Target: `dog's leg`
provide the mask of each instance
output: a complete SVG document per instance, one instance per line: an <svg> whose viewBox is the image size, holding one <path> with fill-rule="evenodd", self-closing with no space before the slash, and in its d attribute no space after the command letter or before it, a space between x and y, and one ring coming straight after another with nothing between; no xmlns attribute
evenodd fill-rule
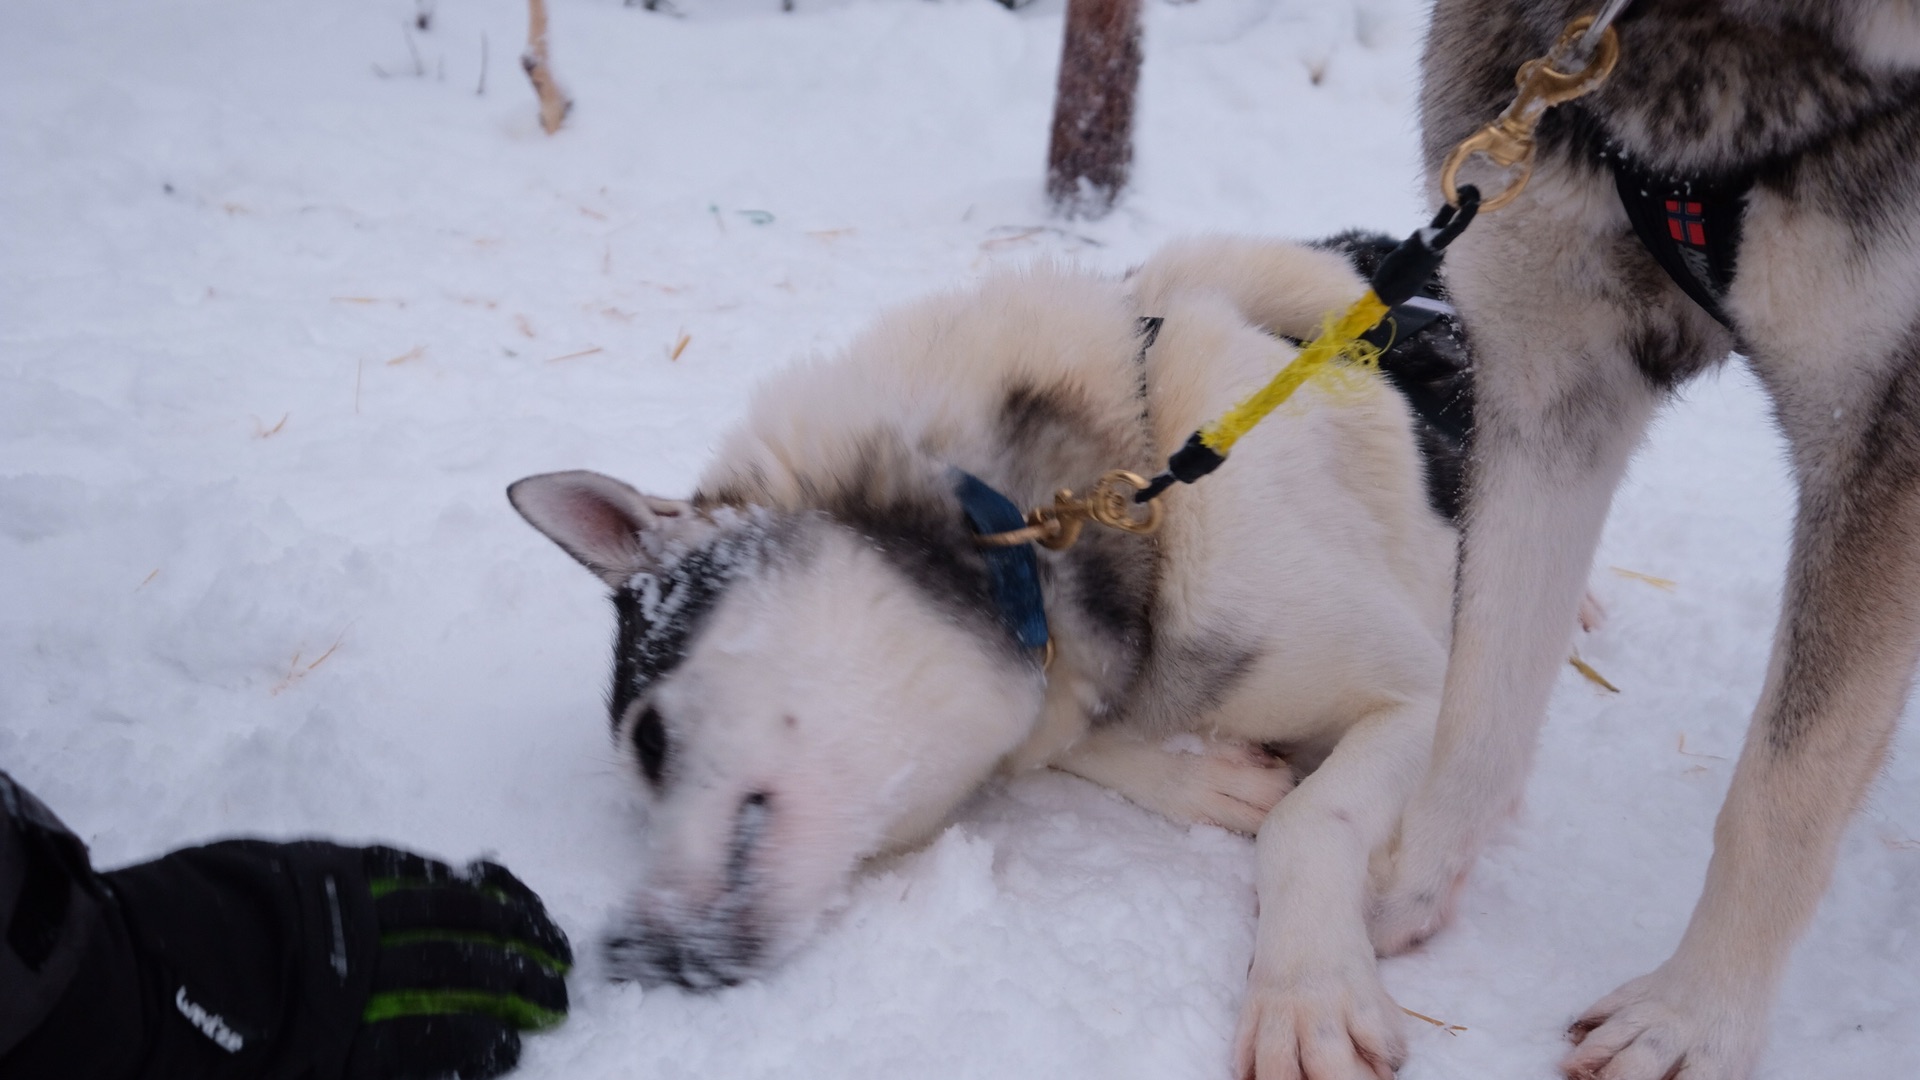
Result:
<svg viewBox="0 0 1920 1080"><path fill-rule="evenodd" d="M1294 786L1293 774L1285 764L1259 748L1240 741L1208 740L1204 752L1191 753L1114 732L1102 731L1088 735L1052 763L1053 767L1110 788L1135 803L1178 822L1215 825L1249 835L1255 834L1271 810Z"/></svg>
<svg viewBox="0 0 1920 1080"><path fill-rule="evenodd" d="M1370 854L1389 838L1401 807L1425 767L1437 702L1415 702L1388 707L1355 723L1327 758L1270 816L1257 837L1257 887L1260 909L1255 953L1236 1043L1235 1078L1264 1080L1389 1080L1405 1056L1401 1011L1380 982L1365 919Z"/></svg>
<svg viewBox="0 0 1920 1080"><path fill-rule="evenodd" d="M1488 222L1477 246L1472 231L1455 247L1455 289L1474 335L1477 378L1476 418L1451 651L1431 769L1403 816L1390 874L1374 915L1373 940L1383 954L1397 953L1423 940L1444 922L1457 887L1498 822L1518 804L1553 680L1564 663L1587 572L1613 493L1660 395L1623 340L1630 318L1596 294L1610 271L1600 254L1584 266L1576 253L1588 247L1542 227L1545 238L1520 235L1510 217Z"/></svg>
<svg viewBox="0 0 1920 1080"><path fill-rule="evenodd" d="M1882 760L1911 681L1920 617L1920 557L1912 537L1920 534L1920 497L1910 472L1900 500L1875 510L1837 505L1841 499L1814 497L1800 512L1788 598L1763 695L1715 830L1715 850L1701 899L1676 954L1656 971L1621 988L1588 1011L1573 1030L1579 1045L1563 1065L1570 1076L1630 1080L1660 1080L1677 1070L1689 1080L1738 1080L1747 1076L1765 1045L1765 1023L1782 968L1827 886L1841 833Z"/></svg>
<svg viewBox="0 0 1920 1080"><path fill-rule="evenodd" d="M1783 967L1827 887L1842 831L1883 760L1920 655L1920 370L1920 330L1908 330L1905 356L1850 359L1844 371L1817 361L1779 366L1758 355L1754 364L1776 395L1777 412L1792 444L1800 497L1784 604L1766 680L1715 834L1715 849L1701 898L1676 953L1652 973L1629 983L1591 1008L1572 1030L1578 1045L1562 1066L1570 1076L1611 1080L1745 1080L1764 1048L1767 1018ZM1826 314L1912 309L1911 301L1883 305L1870 296L1829 296L1823 304L1808 289L1795 307L1804 322L1830 318L1841 325L1811 328L1806 356L1868 323ZM1856 294L1867 291L1849 277L1844 288Z"/></svg>

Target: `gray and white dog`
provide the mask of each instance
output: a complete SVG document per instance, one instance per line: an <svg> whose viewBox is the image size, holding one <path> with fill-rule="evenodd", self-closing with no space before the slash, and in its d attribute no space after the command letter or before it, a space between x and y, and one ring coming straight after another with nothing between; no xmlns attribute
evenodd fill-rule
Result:
<svg viewBox="0 0 1920 1080"><path fill-rule="evenodd" d="M515 483L509 494L522 515L611 586L619 621L609 711L649 807L643 885L609 952L618 975L706 988L762 973L802 943L865 858L924 841L993 774L1051 765L1090 779L1173 818L1257 833L1259 928L1237 1049L1240 1074L1267 1060L1309 1061L1325 1076L1378 1076L1401 1059L1401 1014L1380 983L1366 923L1370 867L1425 766L1443 675L1456 550L1452 523L1467 367L1457 340L1436 323L1393 352L1387 375L1329 389L1312 385L1238 444L1229 463L1201 483L1168 493L1163 528L1149 538L1091 527L1072 549L1035 552L1036 596L977 537L982 502L1035 507L1118 466L1151 474L1190 433L1278 371L1327 314L1353 301L1380 246L1348 236L1332 250L1219 238L1169 246L1124 281L1044 265L892 312L838 356L802 366L765 384L689 500L654 498L594 472L547 474ZM1033 618L1042 610L1053 661L1045 666Z"/></svg>
<svg viewBox="0 0 1920 1080"><path fill-rule="evenodd" d="M1452 249L1448 279L1474 343L1477 408L1450 659L1431 770L1403 815L1391 873L1371 927L1382 953L1401 951L1435 931L1487 837L1518 801L1574 608L1614 489L1653 412L1680 384L1738 349L1771 394L1800 496L1772 662L1718 827L1704 892L1675 955L1582 1013L1564 1071L1609 1080L1741 1080L1756 1066L1782 967L1827 886L1840 834L1884 758L1920 653L1920 3L1915 0L1637 0L1618 24L1622 61L1602 91L1548 115L1532 186L1509 208L1483 217ZM1546 52L1568 19L1598 7L1594 0L1438 0L1427 47L1422 105L1427 160L1433 173L1451 148L1506 105L1517 66Z"/></svg>

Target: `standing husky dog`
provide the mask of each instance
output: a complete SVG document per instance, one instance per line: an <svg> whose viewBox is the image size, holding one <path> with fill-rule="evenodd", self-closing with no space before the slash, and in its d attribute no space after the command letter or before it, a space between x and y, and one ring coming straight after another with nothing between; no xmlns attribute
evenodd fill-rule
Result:
<svg viewBox="0 0 1920 1080"><path fill-rule="evenodd" d="M1843 828L1881 762L1910 686L1920 635L1920 0L1638 0L1620 21L1621 62L1604 90L1547 116L1532 186L1508 209L1485 216L1452 249L1448 280L1474 339L1477 414L1450 661L1431 772L1403 816L1392 875L1372 926L1382 952L1400 951L1435 931L1488 834L1517 803L1572 615L1613 491L1652 413L1677 385L1739 348L1772 395L1800 493L1792 553L1772 661L1716 834L1703 896L1674 956L1598 1003L1575 1024L1567 1074L1611 1080L1739 1080L1764 1050L1766 1017L1786 958L1825 889ZM1569 18L1599 6L1595 0L1438 0L1427 48L1422 106L1428 168L1506 104L1520 63L1545 53ZM1628 212L1651 194L1673 240L1637 239Z"/></svg>
<svg viewBox="0 0 1920 1080"><path fill-rule="evenodd" d="M1151 472L1188 434L1284 366L1294 349L1276 335L1306 336L1365 287L1340 254L1274 243L1216 240L1169 247L1125 282L1043 267L891 313L836 360L804 366L767 384L688 502L654 498L592 472L532 476L509 491L520 513L613 588L618 622L610 716L647 793L649 855L637 906L609 945L617 974L704 988L734 983L768 967L800 943L864 858L923 841L996 771L1057 765L1172 817L1257 833L1259 929L1237 1055L1243 1075L1257 1061L1308 1061L1320 1076L1374 1077L1400 1060L1399 1011L1380 984L1365 921L1369 865L1426 765L1445 661L1455 548L1446 460L1443 432L1409 412L1407 398L1456 398L1465 363L1442 339L1389 372L1406 397L1372 376L1333 392L1312 388L1240 443L1228 468L1166 496L1164 527L1150 539L1091 527L1074 548L1040 552L1038 578L1055 653L1048 667L1000 598L997 573L969 525L970 503L987 486L1028 507L1119 467ZM1207 752L1188 754L1162 745L1176 732L1201 734ZM1314 768L1286 800L1295 778L1268 750Z"/></svg>

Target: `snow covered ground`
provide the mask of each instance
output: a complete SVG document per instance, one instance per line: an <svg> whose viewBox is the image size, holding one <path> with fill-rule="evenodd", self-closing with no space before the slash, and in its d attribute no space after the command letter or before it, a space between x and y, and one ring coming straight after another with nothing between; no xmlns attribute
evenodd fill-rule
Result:
<svg viewBox="0 0 1920 1080"><path fill-rule="evenodd" d="M1149 0L1135 185L1122 210L1097 225L1050 223L1039 195L1062 3L1009 12L986 0L799 0L679 0L680 19L603 0L554 0L553 61L578 108L559 137L542 136L516 59L526 26L520 0L445 0L420 32L413 0L263 5L236 0L9 0L0 24L0 764L50 801L110 865L233 832L395 840L459 859L491 851L527 877L582 945L595 938L632 878L635 821L601 714L609 615L596 584L510 513L501 489L528 472L592 466L662 492L682 491L759 374L846 339L888 302L965 280L989 264L1055 252L1119 270L1165 239L1200 228L1315 236L1355 223L1403 231L1418 219L1411 100L1424 5L1415 0ZM775 978L710 997L609 986L583 962L568 1026L529 1045L525 1078L1224 1078L1254 918L1249 842L1213 829L1179 829L1081 781L1048 773L994 787L933 845L863 878L836 924ZM1622 693L1564 674L1525 813L1472 877L1458 923L1421 954L1385 963L1387 985L1404 1005L1467 1029L1449 1034L1412 1020L1410 1080L1545 1076L1574 1011L1664 957L1681 933L1709 854L1710 828L1764 667L1791 504L1779 447L1751 378L1729 369L1667 413L1621 496L1593 577L1612 619L1579 649ZM1844 842L1835 886L1789 973L1764 1078L1920 1076L1920 730L1913 709L1891 766ZM1672 580L1667 590L1608 568Z"/></svg>

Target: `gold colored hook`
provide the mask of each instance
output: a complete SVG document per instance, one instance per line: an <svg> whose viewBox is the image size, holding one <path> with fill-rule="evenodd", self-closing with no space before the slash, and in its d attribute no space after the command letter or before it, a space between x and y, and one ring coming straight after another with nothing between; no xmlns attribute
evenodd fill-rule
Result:
<svg viewBox="0 0 1920 1080"><path fill-rule="evenodd" d="M1051 550L1064 550L1077 542L1088 519L1108 527L1139 535L1147 535L1157 531L1162 521L1164 509L1157 501L1146 502L1142 516L1135 518L1133 493L1147 488L1149 481L1135 472L1115 469L1104 474L1085 497L1076 497L1072 490L1064 488L1056 492L1054 504L1029 510L1024 528L978 536L975 541L984 546L1014 546L1027 543L1037 543Z"/></svg>
<svg viewBox="0 0 1920 1080"><path fill-rule="evenodd" d="M1490 196L1483 193L1480 210L1494 211L1516 199L1530 181L1535 155L1535 131L1546 110L1590 93L1605 82L1619 59L1619 38L1614 28L1608 25L1583 69L1571 73L1554 68L1552 59L1568 55L1575 43L1594 22L1594 16L1582 16L1568 24L1549 55L1523 63L1516 76L1518 92L1510 105L1495 120L1458 145L1444 163L1439 181L1448 203L1459 206L1458 175L1462 167L1477 153L1504 170L1519 170L1504 189Z"/></svg>
<svg viewBox="0 0 1920 1080"><path fill-rule="evenodd" d="M1149 479L1128 470L1114 469L1102 475L1086 499L1088 511L1095 521L1110 528L1139 535L1151 535L1161 526L1164 509L1155 499L1142 504L1136 502L1133 495L1149 487ZM1145 507L1143 517L1134 518L1132 508L1141 505Z"/></svg>

